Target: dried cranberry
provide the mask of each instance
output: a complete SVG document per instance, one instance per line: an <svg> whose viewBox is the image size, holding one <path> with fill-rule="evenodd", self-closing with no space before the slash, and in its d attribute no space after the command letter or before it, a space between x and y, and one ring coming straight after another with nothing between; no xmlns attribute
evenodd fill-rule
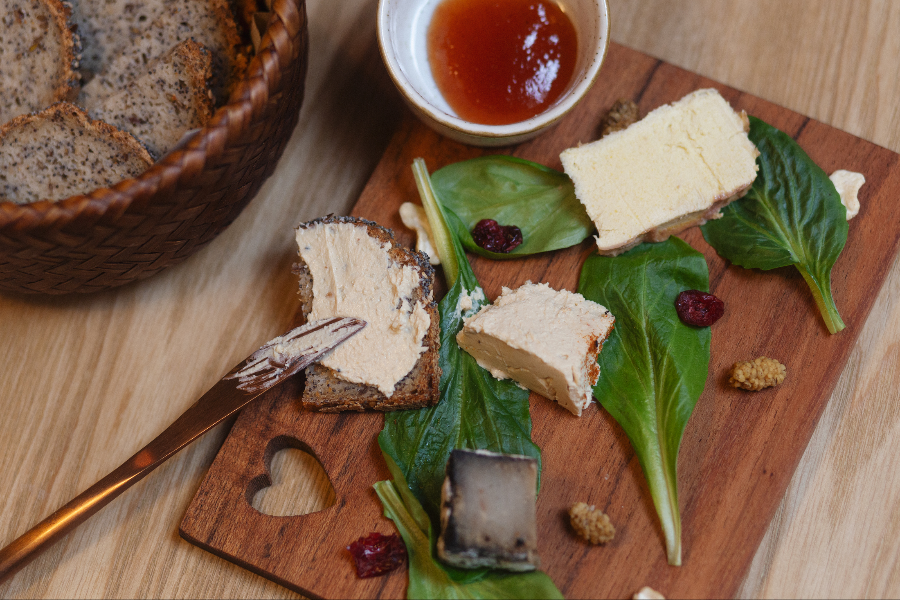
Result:
<svg viewBox="0 0 900 600"><path fill-rule="evenodd" d="M688 325L701 326L710 326L722 317L724 313L724 302L714 295L697 290L688 290L680 292L675 301L675 305L679 318Z"/></svg>
<svg viewBox="0 0 900 600"><path fill-rule="evenodd" d="M509 253L523 242L523 237L520 228L514 225L502 226L492 219L481 219L471 231L473 239L478 246L488 251L500 253Z"/></svg>
<svg viewBox="0 0 900 600"><path fill-rule="evenodd" d="M405 560L407 555L406 548L399 536L395 534L386 536L377 532L374 532L365 537L361 537L347 547L355 559L357 574L360 578L379 576L398 568Z"/></svg>

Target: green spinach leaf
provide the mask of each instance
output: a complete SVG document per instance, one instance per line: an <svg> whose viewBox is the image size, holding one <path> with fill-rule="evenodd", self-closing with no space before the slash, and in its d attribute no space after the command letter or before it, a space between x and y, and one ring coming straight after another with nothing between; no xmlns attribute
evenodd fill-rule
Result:
<svg viewBox="0 0 900 600"><path fill-rule="evenodd" d="M419 502L409 489L401 471L388 452L384 450L384 456L393 477L393 481L382 481L373 485L384 507L384 514L395 523L407 548L409 560L409 578L408 597L425 599L440 598L456 599L473 598L488 599L499 598L562 598L561 594L547 575L538 571L522 574L512 574L508 572L480 570L468 573L442 566L433 557L435 538L431 521Z"/></svg>
<svg viewBox="0 0 900 600"><path fill-rule="evenodd" d="M678 317L674 305L677 294L686 289L709 290L708 270L704 257L680 239L673 236L666 242L641 245L615 258L593 255L586 260L581 272L578 291L587 298L606 306L616 318L616 326L598 358L601 374L593 395L623 428L638 456L662 525L669 564L681 564L681 530L676 476L677 454L685 427L705 384L709 366L711 330L684 325Z"/></svg>
<svg viewBox="0 0 900 600"><path fill-rule="evenodd" d="M382 447L399 466L410 488L436 524L446 463L452 450L458 448L483 449L510 454L528 455L540 460L540 451L532 441L528 391L521 389L510 380L497 380L468 354L460 349L455 338L462 327L464 315L476 313L487 301L458 241L446 227L441 206L431 192L424 163L417 163L416 176L450 289L439 305L441 320L441 342L439 363L442 370L439 403L430 408L386 414L385 427L378 439Z"/></svg>
<svg viewBox="0 0 900 600"><path fill-rule="evenodd" d="M580 243L592 233L594 226L580 202L576 199L572 182L565 174L532 162L510 156L488 156L455 163L444 167L431 175L431 181L446 213L448 224L467 250L494 259L507 259L569 247ZM508 254L490 252L475 244L470 232L481 219L492 219L503 225L516 225L523 231L523 243Z"/></svg>
<svg viewBox="0 0 900 600"><path fill-rule="evenodd" d="M379 437L379 443L394 479L374 485L388 516L397 524L410 556L410 580L408 598L561 598L561 594L545 574L538 572L519 574L484 569L460 570L441 565L434 559L435 537L433 533L439 522L440 491L450 451L456 448L484 449L511 454L524 454L540 460L540 451L530 438L531 428L528 393L509 381L496 380L469 355L460 349L454 337L462 327L463 316L479 310L487 301L459 242L446 225L446 217L433 192L423 160L417 159L414 170L450 290L441 302L440 401L435 407L386 414L385 426Z"/></svg>
<svg viewBox="0 0 900 600"><path fill-rule="evenodd" d="M748 195L724 208L722 218L708 222L702 229L704 237L722 257L739 266L766 270L792 265L798 269L810 288L830 333L837 333L845 327L833 299L831 288L831 270L847 240L848 228L845 209L834 186L828 177L788 135L752 116L750 138L760 150L758 175Z"/></svg>

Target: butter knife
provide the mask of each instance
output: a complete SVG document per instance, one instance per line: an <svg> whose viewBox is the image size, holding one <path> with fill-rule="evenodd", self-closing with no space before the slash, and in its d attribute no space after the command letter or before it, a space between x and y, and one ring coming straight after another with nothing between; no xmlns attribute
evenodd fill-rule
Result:
<svg viewBox="0 0 900 600"><path fill-rule="evenodd" d="M123 464L28 531L0 551L0 583L4 582L41 552L98 511L169 458L226 418L240 410L257 397L322 357L366 326L364 321L352 318L330 318L306 324L270 341L233 369L157 437Z"/></svg>

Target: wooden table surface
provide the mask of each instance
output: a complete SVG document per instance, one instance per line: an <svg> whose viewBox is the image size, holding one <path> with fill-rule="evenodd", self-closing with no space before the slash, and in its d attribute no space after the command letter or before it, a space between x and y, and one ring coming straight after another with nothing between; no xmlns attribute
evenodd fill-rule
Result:
<svg viewBox="0 0 900 600"><path fill-rule="evenodd" d="M330 212L347 213L367 181L404 109L381 64L375 37L375 0L308 0L311 54L306 96L299 125L273 177L230 229L190 260L149 280L91 297L0 296L0 407L0 544L5 544L119 464L155 436L238 361L289 325L297 306L292 225ZM900 266L896 261L739 594L748 597L900 597L900 353ZM893 150L900 151L900 0L610 0L613 40L808 115ZM0 597L293 597L292 592L180 540L176 527L228 430L224 424L158 470L0 587ZM284 483L257 500L267 513L313 510L327 501L328 484L303 457L287 453L275 458ZM601 76L597 85L616 85Z"/></svg>

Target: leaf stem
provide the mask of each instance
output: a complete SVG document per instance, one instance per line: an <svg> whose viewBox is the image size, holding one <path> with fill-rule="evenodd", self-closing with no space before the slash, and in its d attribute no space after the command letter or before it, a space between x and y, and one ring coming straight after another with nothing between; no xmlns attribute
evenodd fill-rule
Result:
<svg viewBox="0 0 900 600"><path fill-rule="evenodd" d="M665 537L668 563L673 566L681 566L681 531L680 514L677 496L676 483L673 479L667 487L667 500L665 510L658 510L664 507L657 507Z"/></svg>
<svg viewBox="0 0 900 600"><path fill-rule="evenodd" d="M659 517L665 540L668 563L673 566L681 566L681 529L680 516L677 493L677 485L674 473L669 474L665 465L667 461L659 454L652 462L658 462L658 464L646 464L644 469L653 502ZM666 443L661 440L662 444Z"/></svg>
<svg viewBox="0 0 900 600"><path fill-rule="evenodd" d="M448 288L452 288L459 275L459 264L447 222L441 206L436 197L425 162L422 158L416 158L413 163L412 168L419 194L435 239L435 244L443 269Z"/></svg>
<svg viewBox="0 0 900 600"><path fill-rule="evenodd" d="M812 292L815 302L825 322L826 326L831 334L837 333L844 329L845 325L841 318L836 306L831 291L830 274L825 282L820 283L800 262L794 265L801 274Z"/></svg>

